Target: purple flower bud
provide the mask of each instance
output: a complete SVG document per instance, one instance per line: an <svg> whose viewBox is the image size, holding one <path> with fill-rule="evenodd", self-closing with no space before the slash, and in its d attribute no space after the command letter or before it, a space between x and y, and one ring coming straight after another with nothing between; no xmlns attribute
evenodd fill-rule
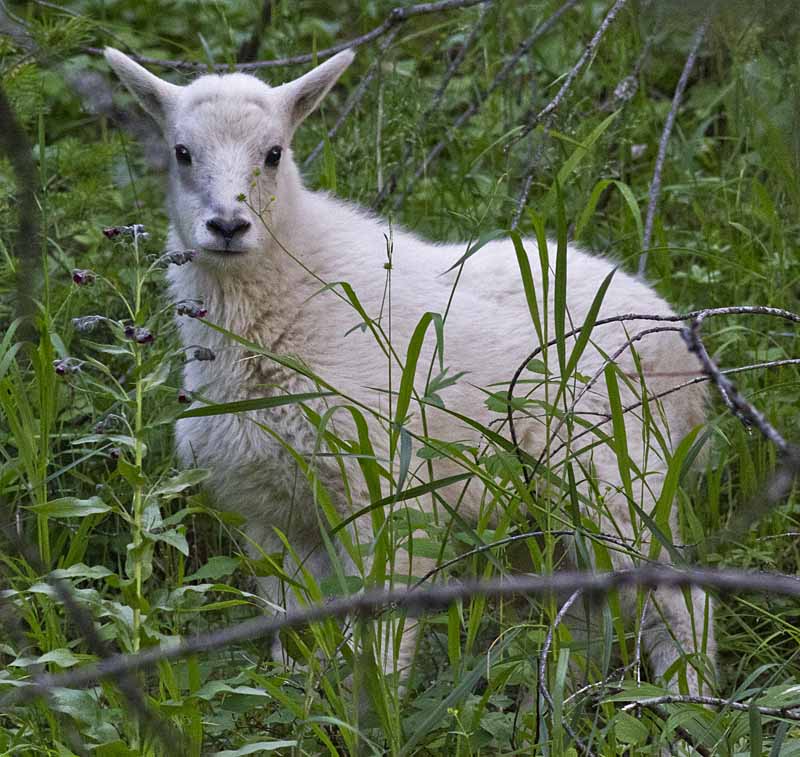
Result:
<svg viewBox="0 0 800 757"><path fill-rule="evenodd" d="M92 284L95 280L95 273L90 270L84 269L74 269L72 272L72 279L74 283L80 286Z"/></svg>
<svg viewBox="0 0 800 757"><path fill-rule="evenodd" d="M124 327L124 335L127 339L131 339L139 344L151 344L154 340L154 336L147 328L141 327L137 327L131 324L126 324Z"/></svg>
<svg viewBox="0 0 800 757"><path fill-rule="evenodd" d="M149 234L145 231L145 227L140 224L132 224L125 226L119 226L107 227L102 230L102 233L109 239L114 238L123 234L131 236L145 239L149 237Z"/></svg>
<svg viewBox="0 0 800 757"><path fill-rule="evenodd" d="M134 339L137 343L142 344L151 344L154 340L154 336L148 329L139 327L134 330Z"/></svg>
<svg viewBox="0 0 800 757"><path fill-rule="evenodd" d="M53 365L56 375L63 376L80 371L83 361L72 357L66 357L66 358L54 360Z"/></svg>
<svg viewBox="0 0 800 757"><path fill-rule="evenodd" d="M185 315L192 318L204 318L207 314L207 309L203 307L203 304L201 300L183 300L176 304L176 315Z"/></svg>
<svg viewBox="0 0 800 757"><path fill-rule="evenodd" d="M196 347L193 352L193 359L200 361L214 361L216 357L215 353L210 349L206 347Z"/></svg>
<svg viewBox="0 0 800 757"><path fill-rule="evenodd" d="M179 266L194 260L197 254L195 250L187 249L189 250L180 250L168 252L161 256L160 262L167 265L173 264Z"/></svg>
<svg viewBox="0 0 800 757"><path fill-rule="evenodd" d="M81 332L89 332L93 330L95 326L106 319L104 316L96 315L90 315L88 316L72 318L72 324L76 331Z"/></svg>
<svg viewBox="0 0 800 757"><path fill-rule="evenodd" d="M191 404L191 399L188 393L183 389L178 391L177 399L180 404Z"/></svg>
<svg viewBox="0 0 800 757"><path fill-rule="evenodd" d="M121 454L121 449L118 447L114 447L109 450L109 454L110 456L113 460L117 460L120 458Z"/></svg>

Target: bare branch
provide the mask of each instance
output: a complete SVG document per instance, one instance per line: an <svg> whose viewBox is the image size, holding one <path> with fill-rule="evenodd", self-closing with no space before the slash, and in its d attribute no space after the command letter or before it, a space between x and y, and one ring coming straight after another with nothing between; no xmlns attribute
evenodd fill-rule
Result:
<svg viewBox="0 0 800 757"><path fill-rule="evenodd" d="M382 41L378 51L367 72L361 79L357 87L350 96L338 117L334 125L327 133L327 137L320 140L303 162L303 167L307 168L323 150L326 138L331 141L335 136L349 115L365 95L372 80L380 69L383 61L383 55L394 40L402 27L398 23Z"/></svg>
<svg viewBox="0 0 800 757"><path fill-rule="evenodd" d="M730 306L715 308L692 311L686 313L669 315L627 313L596 320L592 328L604 326L613 323L635 321L672 322L690 321L701 315L705 318L729 315L763 315L780 318L796 323L800 323L800 315L791 311L765 306ZM513 402L514 390L526 366L547 348L556 344L557 339L553 338L545 345L541 345L534 350L520 363L509 384L507 419L511 441L519 452L519 444L514 423ZM585 327L581 325L565 333L565 339L575 336ZM526 482L530 483L531 473L526 473ZM695 381L691 381L681 386L688 386ZM579 435L587 433L590 429Z"/></svg>
<svg viewBox="0 0 800 757"><path fill-rule="evenodd" d="M688 349L698 357L703 371L716 386L727 404L736 414L748 424L755 426L766 439L774 444L782 455L787 455L789 451L789 445L783 437L767 420L764 415L751 404L745 400L731 380L726 377L710 357L699 334L707 314L701 313L693 318L690 328L681 329L681 334L687 344Z"/></svg>
<svg viewBox="0 0 800 757"><path fill-rule="evenodd" d="M726 699L707 696L673 695L664 695L664 696L645 698L624 706L622 711L628 711L640 706L652 707L665 704L698 704L725 709L731 709L744 712L755 710L764 716L781 718L794 721L800 721L800 705L784 707L775 707L761 706L749 703L731 701Z"/></svg>
<svg viewBox="0 0 800 757"><path fill-rule="evenodd" d="M650 247L656 210L661 189L662 173L669 141L688 80L694 67L699 49L707 30L710 20L710 13L705 18L695 33L690 50L673 96L672 105L668 114L661 137L653 177L651 183L643 239L643 248L639 259L638 272L640 278L644 276Z"/></svg>
<svg viewBox="0 0 800 757"><path fill-rule="evenodd" d="M97 663L62 673L33 676L28 686L17 688L0 701L0 710L46 693L54 688L82 688L125 673L147 669L162 661L175 660L250 640L273 636L283 629L302 627L325 620L353 615L371 616L386 608L418 613L442 609L452 603L476 596L496 596L529 595L548 596L570 594L579 590L594 599L624 587L653 587L682 588L698 586L725 592L771 593L800 598L800 580L789 575L731 570L696 569L680 570L654 565L629 570L596 574L565 572L550 576L524 575L482 581L474 580L413 591L398 589L389 591L375 590L288 613L280 617L260 616L215 632L193 636L178 645L150 648L134 654L112 656Z"/></svg>
<svg viewBox="0 0 800 757"><path fill-rule="evenodd" d="M548 629L541 651L539 659L538 674L539 692L546 701L551 713L555 712L554 703L547 685L547 662L554 632L563 621L566 614L575 602L580 598L582 591L578 589L572 593L559 610L553 622ZM592 755L586 744L577 736L565 718L561 724L583 754Z"/></svg>
<svg viewBox="0 0 800 757"><path fill-rule="evenodd" d="M18 227L15 240L14 250L17 261L17 315L23 322L20 327L22 340L32 338L34 331L32 319L35 309L34 305L37 289L37 268L39 261L38 246L40 242L38 212L35 193L36 183L36 173L29 143L15 116L13 109L2 87L0 87L0 151L6 155L14 170L17 180L16 205L18 209Z"/></svg>
<svg viewBox="0 0 800 757"><path fill-rule="evenodd" d="M587 63L595 54L606 32L626 4L628 0L617 0L605 17L579 59L568 73L564 82L555 96L522 130L516 139L521 139L529 133L540 123L551 116L554 111L558 108L578 75Z"/></svg>
<svg viewBox="0 0 800 757"><path fill-rule="evenodd" d="M484 93L457 118L441 140L431 149L416 170L401 196L395 200L394 207L398 208L412 189L417 180L426 173L430 166L444 149L454 138L458 130L462 126L480 110L483 105L498 87L506 80L522 57L530 50L537 40L550 31L568 10L575 6L579 0L567 0L563 5L541 24L532 33L507 60ZM378 204L383 198L379 197L375 204Z"/></svg>
<svg viewBox="0 0 800 757"><path fill-rule="evenodd" d="M436 2L422 3L415 5L394 7L385 20L367 33L316 52L265 61L246 62L233 65L225 64L215 64L210 67L207 63L190 61L152 58L146 56L128 55L134 60L142 64L179 70L202 72L210 69L216 71L249 71L298 65L324 60L343 50L362 46L382 36L395 26L413 17L463 8L485 3L490 0L440 0ZM93 47L84 47L84 52L94 55L103 55L103 49Z"/></svg>

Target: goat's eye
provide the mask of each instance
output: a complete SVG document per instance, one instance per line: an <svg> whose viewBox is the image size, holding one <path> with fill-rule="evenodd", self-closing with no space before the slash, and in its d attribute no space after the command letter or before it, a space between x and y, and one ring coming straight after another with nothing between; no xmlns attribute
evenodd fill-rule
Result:
<svg viewBox="0 0 800 757"><path fill-rule="evenodd" d="M176 159L179 163L187 165L191 163L191 157L190 153L188 149L185 145L181 144L177 144L174 149L175 149L175 153Z"/></svg>
<svg viewBox="0 0 800 757"><path fill-rule="evenodd" d="M265 160L266 166L273 167L277 166L280 160L282 152L282 148L276 145L271 148L267 153Z"/></svg>

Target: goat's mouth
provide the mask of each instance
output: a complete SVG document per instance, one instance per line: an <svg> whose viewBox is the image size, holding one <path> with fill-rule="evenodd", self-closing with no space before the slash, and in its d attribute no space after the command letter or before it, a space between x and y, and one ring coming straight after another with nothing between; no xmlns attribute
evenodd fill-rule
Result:
<svg viewBox="0 0 800 757"><path fill-rule="evenodd" d="M203 247L201 251L212 254L216 256L225 257L232 257L245 255L248 251L247 249L216 248L215 248Z"/></svg>

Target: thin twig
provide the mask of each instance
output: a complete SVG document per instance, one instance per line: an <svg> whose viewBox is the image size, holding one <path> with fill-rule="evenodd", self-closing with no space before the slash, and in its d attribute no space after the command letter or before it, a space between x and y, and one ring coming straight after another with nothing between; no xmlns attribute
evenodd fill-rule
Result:
<svg viewBox="0 0 800 757"><path fill-rule="evenodd" d="M427 122L440 105L450 83L466 58L468 53L479 38L480 33L492 7L492 0L488 0L481 10L481 14L472 29L469 36L461 46L457 54L451 62L429 104L418 121L423 123ZM410 140L406 142L403 154L397 166L387 181L381 186L373 204L373 208L378 208L389 195L393 192L397 185L398 178L409 162L413 153L413 145Z"/></svg>
<svg viewBox="0 0 800 757"><path fill-rule="evenodd" d="M782 718L794 721L800 721L800 705L796 705L784 707L775 707L761 706L749 703L731 701L726 699L707 696L693 695L664 695L664 696L645 698L624 706L622 711L627 711L639 706L651 707L666 704L695 704L747 712L754 710L765 716Z"/></svg>
<svg viewBox="0 0 800 757"><path fill-rule="evenodd" d="M17 303L17 317L21 319L20 336L22 340L32 339L34 335L33 315L35 311L35 299L38 291L36 271L39 262L38 247L40 243L38 208L35 195L36 187L36 173L29 143L15 116L14 111L2 87L0 87L0 150L10 162L16 175L17 187L15 204L17 208L18 226L13 250L18 263L16 280Z"/></svg>
<svg viewBox="0 0 800 757"><path fill-rule="evenodd" d="M800 315L791 311L767 306L730 306L697 310L681 314L664 315L658 314L639 314L633 313L621 314L597 320L591 328L595 328L615 323L634 321L672 322L691 321L702 314L704 318L731 315L763 315L780 318L796 323L800 323ZM556 344L557 339L553 338L547 344L536 347L519 365L509 383L507 419L511 441L519 452L519 443L514 423L513 410L513 400L514 390L526 366L544 350ZM568 339L580 333L585 326L581 325L565 333L563 338ZM530 482L531 471L526 477L526 481Z"/></svg>
<svg viewBox="0 0 800 757"><path fill-rule="evenodd" d="M690 352L696 355L701 364L703 371L717 387L728 405L737 415L747 423L756 427L765 438L776 446L782 455L786 455L789 451L789 445L782 435L767 420L765 416L743 397L731 380L726 377L710 357L701 338L700 333L706 314L701 313L692 319L691 327L682 329L681 334L685 341Z"/></svg>
<svg viewBox="0 0 800 757"><path fill-rule="evenodd" d="M708 13L695 33L689 53L674 93L671 107L666 120L659 144L659 148L650 189L643 239L643 246L638 265L638 276L643 277L645 273L652 236L653 228L661 187L663 167L665 162L667 148L689 77L694 67L699 49L707 30L710 20Z"/></svg>
<svg viewBox="0 0 800 757"><path fill-rule="evenodd" d="M559 610L553 622L548 629L540 654L538 670L539 691L549 707L551 713L554 713L554 703L547 685L547 660L555 631L562 622L566 614L583 592L579 589L572 593ZM565 718L561 724L575 743L584 754L591 754L589 749L573 730Z"/></svg>
<svg viewBox="0 0 800 757"><path fill-rule="evenodd" d="M506 61L487 89L457 118L441 140L430 150L416 170L403 192L394 202L394 207L398 208L403 202L406 196L411 192L414 185L428 170L431 165L448 144L453 140L460 128L481 109L484 104L493 93L508 77L522 58L542 36L550 31L568 10L575 6L580 0L567 0L563 5L541 24L532 33Z"/></svg>
<svg viewBox="0 0 800 757"><path fill-rule="evenodd" d="M564 572L549 576L529 575L469 581L412 591L406 589L374 590L288 613L278 616L259 616L214 632L192 636L179 645L149 648L134 654L119 654L96 663L62 673L34 676L27 686L17 688L0 701L0 710L41 695L55 688L82 688L121 674L150 668L162 661L176 660L258 638L271 637L283 629L302 627L325 620L353 615L371 616L387 607L416 613L439 610L455 602L475 596L496 596L529 595L548 596L570 594L578 590L594 598L628 587L646 587L686 588L696 586L727 592L771 593L800 598L800 581L794 576L736 570L693 569L679 570L653 565L629 570L601 573Z"/></svg>
<svg viewBox="0 0 800 757"><path fill-rule="evenodd" d="M392 9L384 21L367 33L316 52L303 54L272 60L248 62L233 65L225 64L215 64L210 67L208 63L180 60L162 59L130 54L132 59L142 64L173 69L200 72L208 70L223 71L248 71L298 65L324 60L343 50L359 47L382 36L395 26L412 17L468 7L487 2L489 0L440 0L436 2L422 3L416 5L396 7ZM84 52L94 55L103 55L103 49L94 47L84 47Z"/></svg>
<svg viewBox="0 0 800 757"><path fill-rule="evenodd" d="M529 133L540 123L551 116L560 105L578 75L583 69L586 64L594 55L606 32L626 4L628 0L617 0L608 12L580 57L573 67L568 73L564 82L559 90L552 100L533 117L524 127L516 139L521 139Z"/></svg>
<svg viewBox="0 0 800 757"><path fill-rule="evenodd" d="M328 132L326 137L320 140L303 162L303 168L307 168L323 150L326 140L332 140L335 136L349 115L362 99L366 93L373 79L380 69L383 61L383 55L401 30L401 24L397 24L382 41L378 49L378 53L375 57L366 73L361 79L358 85L346 102L334 125Z"/></svg>

